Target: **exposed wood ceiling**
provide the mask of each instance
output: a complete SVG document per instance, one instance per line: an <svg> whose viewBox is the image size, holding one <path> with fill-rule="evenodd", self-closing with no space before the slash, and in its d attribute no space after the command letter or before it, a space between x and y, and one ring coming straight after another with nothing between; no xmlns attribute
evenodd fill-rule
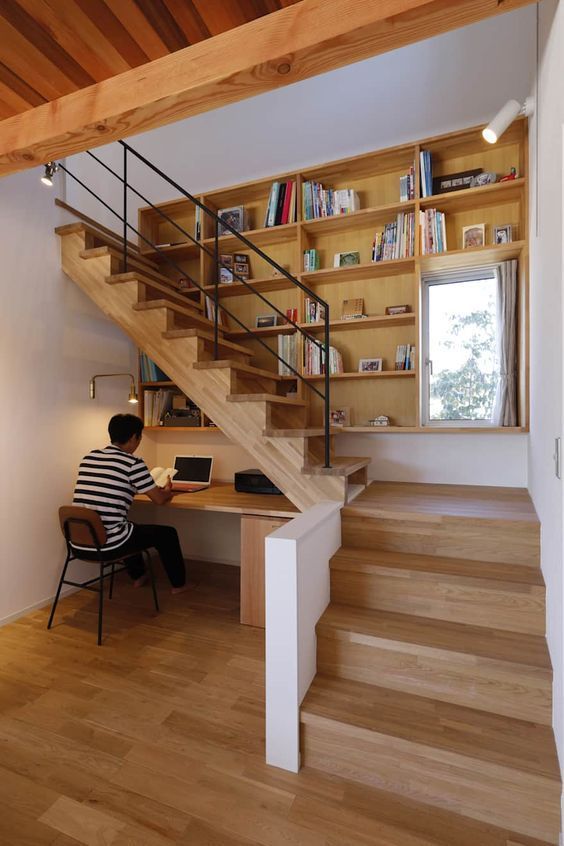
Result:
<svg viewBox="0 0 564 846"><path fill-rule="evenodd" d="M301 0L0 0L0 119L18 114L199 42L296 3Z"/></svg>

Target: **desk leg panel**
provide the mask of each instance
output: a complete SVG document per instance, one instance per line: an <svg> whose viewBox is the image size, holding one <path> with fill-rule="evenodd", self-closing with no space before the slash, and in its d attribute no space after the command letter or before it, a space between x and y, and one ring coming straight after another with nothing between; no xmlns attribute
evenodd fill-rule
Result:
<svg viewBox="0 0 564 846"><path fill-rule="evenodd" d="M241 529L240 620L241 624L265 628L265 540L267 536L286 523L288 519L243 515L241 519Z"/></svg>

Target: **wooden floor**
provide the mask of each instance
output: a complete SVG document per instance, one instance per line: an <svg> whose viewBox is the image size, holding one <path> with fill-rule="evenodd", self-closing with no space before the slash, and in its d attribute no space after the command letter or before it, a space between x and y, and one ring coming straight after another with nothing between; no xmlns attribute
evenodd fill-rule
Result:
<svg viewBox="0 0 564 846"><path fill-rule="evenodd" d="M538 841L307 768L297 776L264 765L263 631L238 625L237 569L207 565L200 570L200 584L192 594L172 597L162 587L162 614L153 614L149 591L121 582L107 611L104 647L95 647L95 598L85 592L64 599L52 632L45 631L46 609L0 629L0 843L4 846L156 846L408 846L540 846Z"/></svg>

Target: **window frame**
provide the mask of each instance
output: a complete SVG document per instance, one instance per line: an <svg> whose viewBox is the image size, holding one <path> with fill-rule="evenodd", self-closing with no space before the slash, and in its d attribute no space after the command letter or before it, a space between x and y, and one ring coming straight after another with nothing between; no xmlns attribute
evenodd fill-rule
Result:
<svg viewBox="0 0 564 846"><path fill-rule="evenodd" d="M444 271L423 273L421 279L422 285L421 308L421 331L422 369L420 406L421 410L421 427L440 429L459 428L497 429L495 423L490 420L430 420L430 382L432 373L431 369L430 350L429 293L431 288L438 285L477 281L488 279L498 280L498 264L489 264L468 268L452 268Z"/></svg>

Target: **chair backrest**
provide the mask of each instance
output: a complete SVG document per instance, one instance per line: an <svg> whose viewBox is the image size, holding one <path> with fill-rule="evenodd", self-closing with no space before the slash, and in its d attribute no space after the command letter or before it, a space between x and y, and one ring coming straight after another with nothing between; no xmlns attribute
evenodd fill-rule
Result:
<svg viewBox="0 0 564 846"><path fill-rule="evenodd" d="M106 531L99 515L95 510L80 506L64 506L59 509L59 520L61 528L66 540L75 545L82 547L94 547L96 542L100 548L106 543Z"/></svg>

